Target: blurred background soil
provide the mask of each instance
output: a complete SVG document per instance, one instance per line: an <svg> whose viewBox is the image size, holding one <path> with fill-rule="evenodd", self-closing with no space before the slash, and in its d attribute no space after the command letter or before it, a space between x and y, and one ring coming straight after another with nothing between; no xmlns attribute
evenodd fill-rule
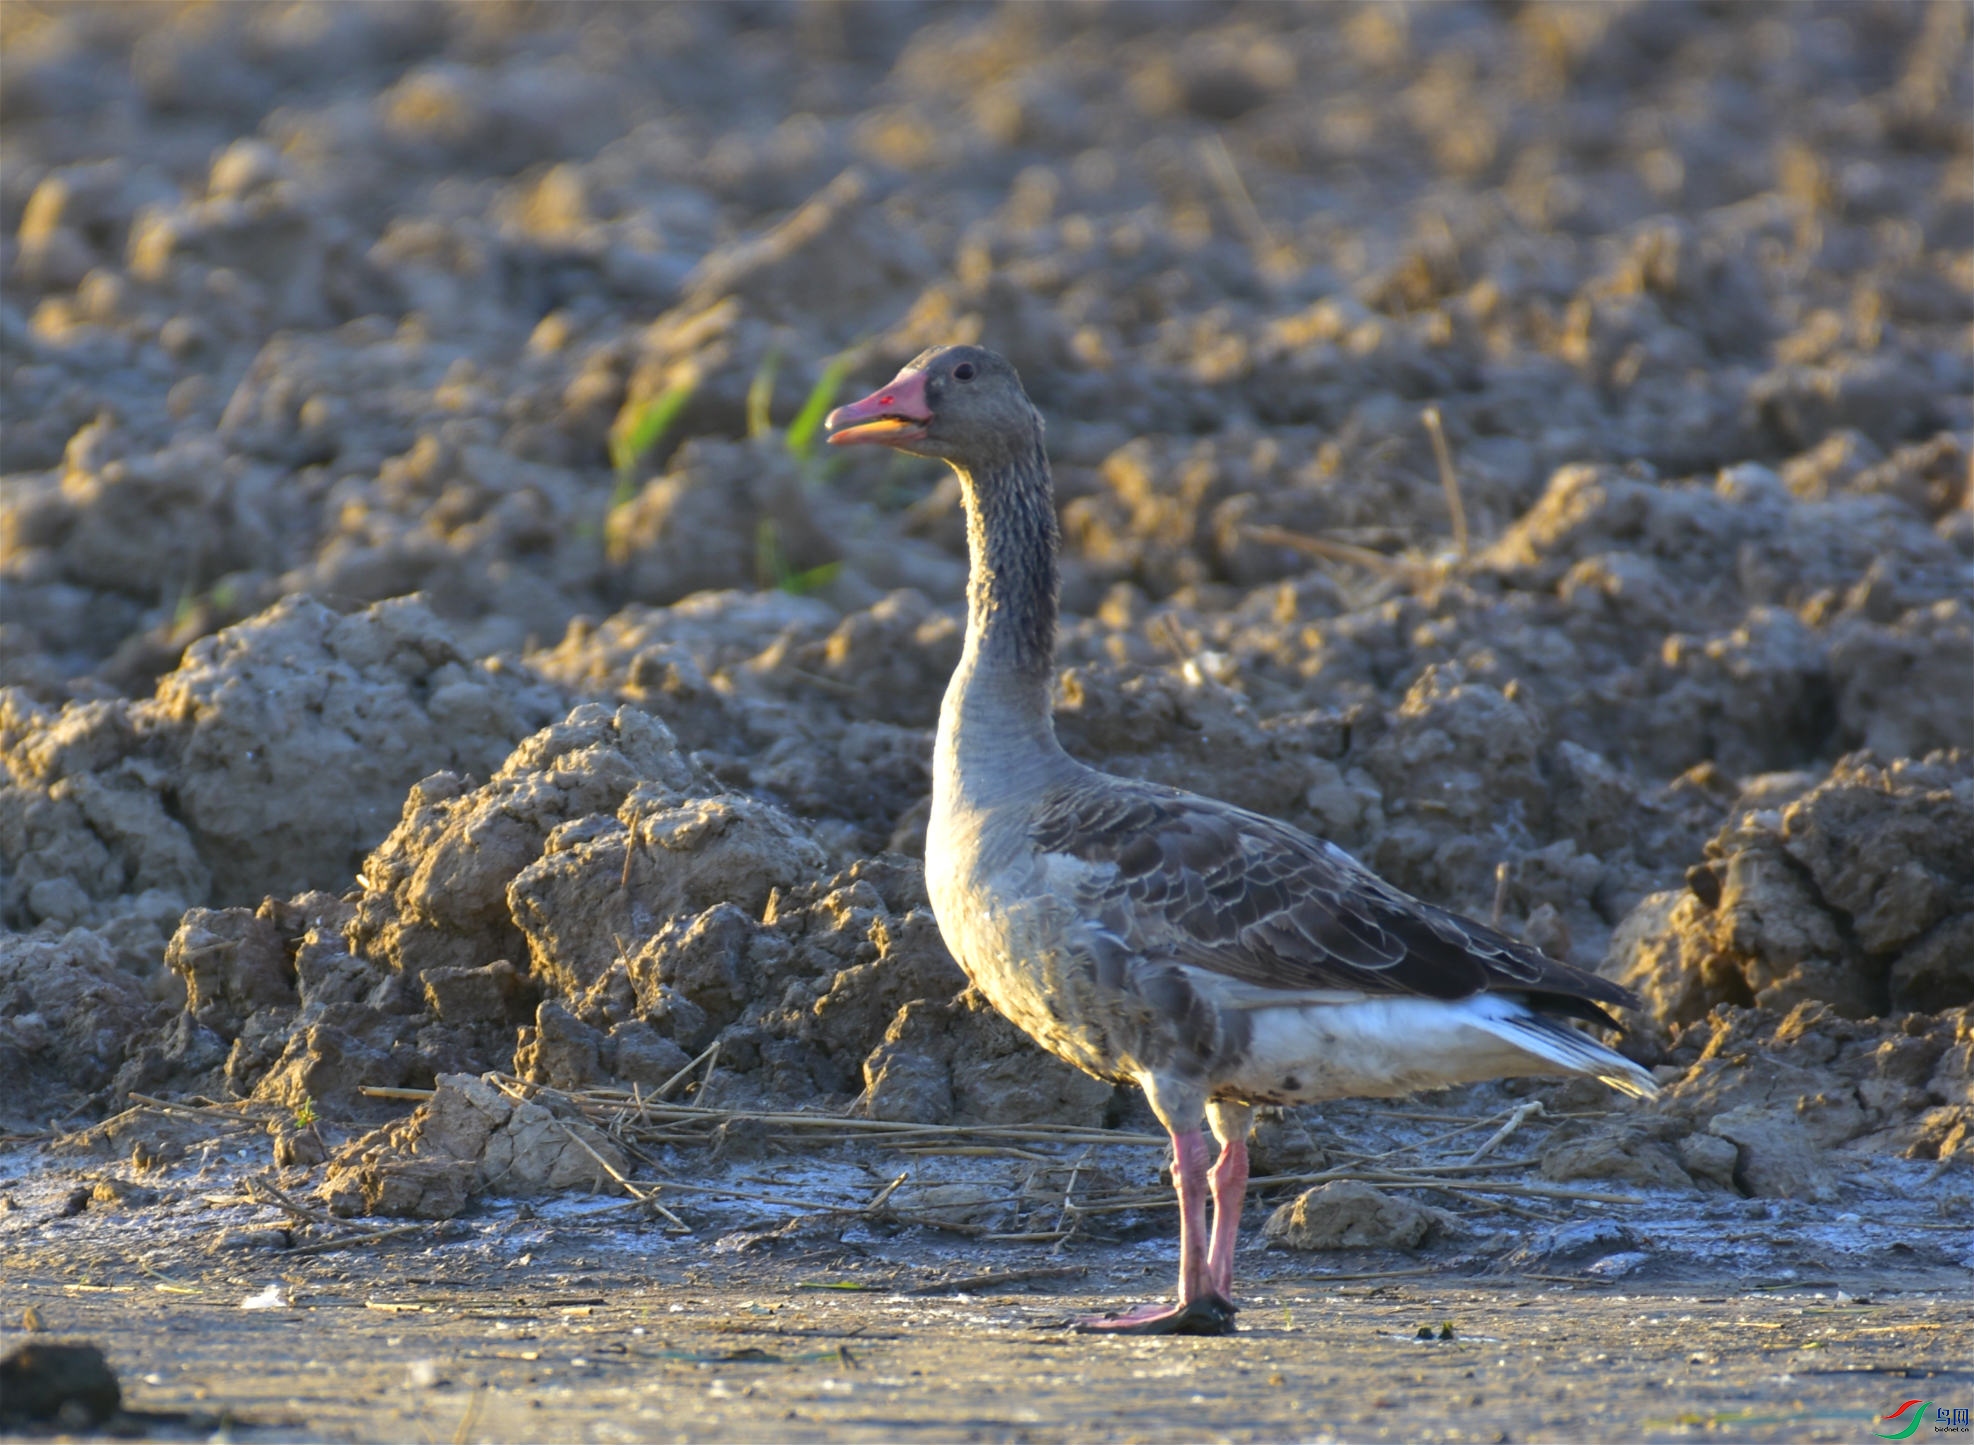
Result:
<svg viewBox="0 0 1974 1445"><path fill-rule="evenodd" d="M76 1150L121 1180L177 1156L112 1124L136 1095L255 1103L292 1189L336 1213L445 1217L490 1193L614 1185L542 1120L581 1090L662 1090L730 1110L822 1105L921 1124L1143 1125L1142 1105L1043 1057L965 989L928 913L920 868L932 724L960 639L965 543L954 484L929 462L820 454L815 408L879 383L925 345L978 340L1010 356L1047 421L1067 550L1058 723L1076 756L1231 799L1334 839L1400 885L1626 981L1646 999L1627 1045L1668 1084L1656 1106L1534 1127L1543 1178L1658 1191L1702 1209L1784 1200L1851 1216L1876 1160L1911 1160L1938 1193L1974 1159L1974 357L1974 13L1963 3L1753 4L65 4L10 0L0 28L0 1128L29 1146L107 1118ZM1588 1105L1548 1085L1460 1094L1446 1109ZM1946 1234L1920 1262L1965 1269L1974 1241ZM524 1104L469 1079L493 1069L545 1093ZM428 1090L419 1112L359 1089Z"/></svg>

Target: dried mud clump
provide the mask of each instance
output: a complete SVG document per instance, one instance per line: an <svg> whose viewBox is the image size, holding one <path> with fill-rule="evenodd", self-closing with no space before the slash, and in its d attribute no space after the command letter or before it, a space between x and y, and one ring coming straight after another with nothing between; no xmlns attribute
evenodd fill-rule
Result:
<svg viewBox="0 0 1974 1445"><path fill-rule="evenodd" d="M811 514L800 473L786 452L713 441L692 441L679 448L666 472L610 514L605 532L609 556L621 565L620 582L629 601L661 605L753 575L763 586L841 563L841 552Z"/></svg>
<svg viewBox="0 0 1974 1445"><path fill-rule="evenodd" d="M640 1024L692 1054L717 1043L719 1068L734 1075L720 1095L735 1102L860 1097L872 1116L921 1122L1042 1120L1101 1124L1112 1106L1113 1090L1042 1053L972 992L937 934L916 860L880 855L828 880L774 893L758 918L728 902L676 920L618 963L588 994L587 1012L599 1058L641 1036ZM568 1085L585 1080L551 1075L546 1081Z"/></svg>
<svg viewBox="0 0 1974 1445"><path fill-rule="evenodd" d="M553 694L530 680L463 657L437 618L413 600L382 603L347 617L299 598L190 650L184 664L160 682L151 710L162 725L180 733L178 808L214 875L214 895L221 901L344 883L356 862L388 829L412 780L443 767L489 772L552 703ZM296 802L325 795L324 806L298 812ZM337 780L333 790L315 786L324 776Z"/></svg>
<svg viewBox="0 0 1974 1445"><path fill-rule="evenodd" d="M435 773L409 791L399 825L362 865L359 891L344 901L316 895L244 909L188 913L170 957L191 983L182 1031L226 1049L225 1084L233 1091L297 1108L306 1100L344 1115L376 1112L356 1093L360 1084L425 1087L437 1074L533 1064L539 1044L529 1024L567 1014L558 999L583 1003L629 940L730 894L762 907L773 887L813 875L823 856L780 814L749 799L721 796L680 753L668 729L635 709L587 705L521 743L483 786L454 773ZM169 1048L146 1064L152 1073L171 1068Z"/></svg>
<svg viewBox="0 0 1974 1445"><path fill-rule="evenodd" d="M1842 742L1857 747L1875 726L1922 751L1974 742L1974 721L1944 702L1937 686L1910 697L1895 687L1861 704L1861 689L1896 680L1933 646L1946 647L1966 598L1965 560L1921 512L1888 492L1848 493L1809 503L1792 498L1781 477L1765 466L1744 464L1722 470L1712 484L1671 485L1605 468L1571 467L1557 471L1539 502L1484 553L1481 565L1513 590L1489 611L1511 608L1554 631L1547 648L1567 651L1582 669L1574 678L1539 666L1525 676L1570 736L1665 777L1704 761L1738 776L1800 766ZM1553 598L1560 605L1516 603L1518 592ZM1500 639L1517 653L1534 642L1509 632Z"/></svg>
<svg viewBox="0 0 1974 1445"><path fill-rule="evenodd" d="M1040 1051L972 988L943 1004L917 999L903 1004L862 1064L865 1109L875 1118L927 1123L980 1123L1048 1122L1100 1127L1111 1120L1119 1105L1112 1085L1090 1077Z"/></svg>
<svg viewBox="0 0 1974 1445"><path fill-rule="evenodd" d="M402 819L365 862L360 878L364 890L348 935L352 951L406 979L413 992L440 969L485 967L502 958L525 966L529 939L510 908L509 888L541 858L567 824L602 829L634 793L650 804L683 798L696 778L665 725L633 708L610 709L586 703L560 722L526 739L478 786L460 772L436 772L419 782L402 800ZM621 823L616 830L620 864L625 836ZM455 1013L466 996L454 988ZM443 996L448 985L434 979Z"/></svg>
<svg viewBox="0 0 1974 1445"><path fill-rule="evenodd" d="M1822 1003L1800 1003L1781 1019L1766 1011L1722 1009L1683 1033L1670 1054L1675 1063L1693 1058L1684 1075L1672 1083L1658 1106L1660 1114L1737 1145L1734 1182L1744 1193L1801 1196L1829 1187L1832 1150L1854 1157L1950 1158L1974 1146L1974 1016L1964 1007L1888 1020L1846 1020Z"/></svg>
<svg viewBox="0 0 1974 1445"><path fill-rule="evenodd" d="M1321 1251L1363 1248L1409 1250L1419 1248L1435 1230L1451 1222L1444 1213L1356 1181L1340 1180L1312 1188L1272 1212L1264 1225L1264 1238L1276 1247L1300 1251Z"/></svg>
<svg viewBox="0 0 1974 1445"><path fill-rule="evenodd" d="M944 686L959 653L960 629L952 609L935 607L920 591L900 589L843 613L819 597L780 593L705 592L665 609L630 607L598 625L575 625L554 649L530 654L530 665L574 690L604 694L666 717L700 765L726 784L769 798L807 821L838 867L885 849L929 791L931 732Z"/></svg>
<svg viewBox="0 0 1974 1445"><path fill-rule="evenodd" d="M1691 1024L1722 1003L1786 1010L1817 1000L1852 1018L1951 1008L1974 1002L1974 758L1957 750L1887 763L1871 753L1850 754L1811 787L1809 778L1772 780L1785 795L1766 806L1737 807L1690 871L1686 889L1659 893L1642 902L1618 932L1606 969L1643 995L1649 1012L1661 1026Z"/></svg>
<svg viewBox="0 0 1974 1445"><path fill-rule="evenodd" d="M486 1192L525 1197L573 1190L608 1191L628 1170L628 1159L608 1136L577 1117L560 1117L546 1103L514 1098L487 1080L467 1075L440 1075L432 1098L405 1118L355 1139L331 1157L318 1195L334 1214L443 1219L456 1215L473 1197Z"/></svg>

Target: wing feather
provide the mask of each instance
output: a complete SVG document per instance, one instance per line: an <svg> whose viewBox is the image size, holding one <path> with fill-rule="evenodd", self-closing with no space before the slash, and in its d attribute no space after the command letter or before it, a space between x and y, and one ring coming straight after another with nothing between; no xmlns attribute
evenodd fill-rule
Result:
<svg viewBox="0 0 1974 1445"><path fill-rule="evenodd" d="M1101 787L1080 780L1050 793L1037 815L1033 839L1041 849L1097 866L1084 870L1078 901L1087 914L1141 956L1170 958L1257 987L1291 992L1329 989L1452 1000L1491 990L1521 990L1548 1000L1547 1006L1586 1017L1603 1017L1596 1004L1636 1006L1635 997L1614 982L1558 962L1487 926L1418 900L1385 883L1345 853L1282 822L1179 790L1095 775Z"/></svg>

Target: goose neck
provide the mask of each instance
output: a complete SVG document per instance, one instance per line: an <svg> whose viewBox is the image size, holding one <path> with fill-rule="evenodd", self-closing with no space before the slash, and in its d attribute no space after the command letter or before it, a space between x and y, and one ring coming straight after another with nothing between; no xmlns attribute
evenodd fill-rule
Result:
<svg viewBox="0 0 1974 1445"><path fill-rule="evenodd" d="M1037 436L1032 453L1012 456L989 468L960 469L968 532L969 559L967 652L976 672L1034 680L1044 699L1053 670L1058 607L1058 527L1047 464Z"/></svg>
<svg viewBox="0 0 1974 1445"><path fill-rule="evenodd" d="M1038 438L1032 464L961 470L969 540L968 624L964 650L942 706L937 751L935 792L963 793L960 760L964 753L978 778L991 776L1003 788L1033 769L1049 770L1062 758L1051 714L1057 599L1057 527L1050 481Z"/></svg>

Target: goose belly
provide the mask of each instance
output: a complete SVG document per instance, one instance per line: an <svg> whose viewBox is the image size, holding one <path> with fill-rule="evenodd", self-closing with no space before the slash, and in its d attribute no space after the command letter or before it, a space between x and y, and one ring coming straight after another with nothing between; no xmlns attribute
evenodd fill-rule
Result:
<svg viewBox="0 0 1974 1445"><path fill-rule="evenodd" d="M968 890L930 890L940 933L958 964L994 1008L1045 1049L1073 1065L1100 1078L1117 1078L1124 1070L1116 1033L1132 1011L1125 1000L1098 997L1100 988L1089 959L1065 944L1064 930L1048 908L1036 905L997 906L992 897Z"/></svg>
<svg viewBox="0 0 1974 1445"><path fill-rule="evenodd" d="M1489 1031L1474 1000L1448 1001L1404 998L1252 1009L1248 1047L1214 1078L1214 1093L1258 1103L1287 1104L1351 1097L1396 1097L1419 1091L1501 1077L1563 1073L1568 1070Z"/></svg>

